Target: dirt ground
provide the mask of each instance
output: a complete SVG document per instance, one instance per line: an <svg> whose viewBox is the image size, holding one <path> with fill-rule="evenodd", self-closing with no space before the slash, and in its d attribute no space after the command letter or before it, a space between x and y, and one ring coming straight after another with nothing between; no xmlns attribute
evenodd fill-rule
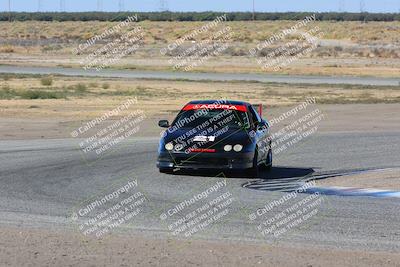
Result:
<svg viewBox="0 0 400 267"><path fill-rule="evenodd" d="M269 72L269 73L291 75L313 75L336 76L364 76L396 78L399 77L400 61L396 58L357 58L318 57L314 58L301 58L291 64L287 67L278 71ZM232 57L226 56L222 56L217 58L212 58L203 64L195 68L192 72L245 73L265 73L253 58L242 56ZM0 53L0 64L6 65L21 66L61 67L74 68L82 67L79 62L81 59L75 56L33 55L5 55ZM173 67L169 62L169 58L159 58L155 57L149 58L145 58L137 56L130 56L122 59L116 64L111 67L115 69L144 70L173 71Z"/></svg>
<svg viewBox="0 0 400 267"><path fill-rule="evenodd" d="M157 266L285 266L399 266L400 258L399 254L387 252L372 252L306 247L289 247L281 245L272 245L227 241L215 241L164 239L134 234L117 234L108 236L101 239L88 239L78 233L72 231L55 229L47 230L4 227L0 229L0 266L7 266Z"/></svg>
<svg viewBox="0 0 400 267"><path fill-rule="evenodd" d="M316 21L305 27L302 31L308 31L316 27L324 34L319 41L316 49L276 72L281 74L318 75L339 75L362 76L397 77L400 69L399 52L399 22L371 22L367 23L355 22ZM83 60L88 54L76 55L73 52L79 45L94 36L102 33L107 29L117 24L117 22L100 22L96 21L80 22L48 22L30 21L28 22L0 22L0 38L3 42L0 46L0 64L6 64L30 66L47 66L82 67L79 62ZM294 21L235 21L222 24L231 27L232 35L228 42L230 46L218 57L212 57L192 70L203 72L256 72L263 73L262 68L256 63L256 59L250 56L249 50L280 31L293 25ZM134 53L120 60L111 66L112 68L138 70L173 70L173 66L168 61L175 55L161 56L160 50L185 35L202 26L204 22L159 22L143 21L126 27L121 33L132 29L137 26L142 27L144 33L143 46ZM198 36L181 47L191 47L192 42L199 42L208 38L212 32ZM296 36L289 36L288 38L271 46L269 49L274 49L292 40Z"/></svg>
<svg viewBox="0 0 400 267"><path fill-rule="evenodd" d="M158 119L173 119L184 104L195 99L223 99L240 100L263 105L265 118L270 120L311 98L315 100L314 106L319 107L327 116L318 130L323 132L386 131L399 131L400 119L397 115L400 108L400 86L382 86L378 87L354 85L319 85L246 82L201 82L181 80L172 81L133 79L121 79L26 75L8 75L2 74L0 82L0 138L9 139L68 138L71 128L100 116L130 99L136 99L137 103L129 109L141 109L146 115L146 119L138 135L157 136L160 130L157 126ZM127 115L130 111L126 110L118 114L122 116Z"/></svg>
<svg viewBox="0 0 400 267"><path fill-rule="evenodd" d="M34 109L32 113L27 114L23 113L14 113L16 116L4 116L0 117L0 139L7 140L30 139L41 139L70 138L70 131L77 125L101 115L108 110L103 107L104 111L95 112L86 106L86 111L93 114L90 116L86 114L79 115L79 101L77 102L68 102L63 105L61 103L57 106L49 105L56 109L54 112L62 110L67 110L71 113L68 117L57 114L46 115ZM320 105L316 104L315 107L320 109L325 115L325 119L319 124L318 133L346 132L400 132L400 117L397 115L400 110L400 104L352 104ZM159 136L161 129L157 124L159 119L167 119L172 120L178 111L186 102L177 100L176 103L165 105L162 112L156 112L156 109L162 107L149 103L143 103L139 105L139 109L143 108L147 115L145 120L141 125L141 130L134 136ZM278 117L284 112L290 110L293 106L264 108L264 117L268 119ZM46 100L41 100L34 102L38 105L45 108ZM28 106L33 104L28 100L20 102L21 106ZM92 108L102 103L100 102L96 104L92 103ZM121 101L115 101L115 105L121 104ZM83 120L75 119L79 116ZM110 105L110 109L115 106ZM35 111L40 113L35 115Z"/></svg>

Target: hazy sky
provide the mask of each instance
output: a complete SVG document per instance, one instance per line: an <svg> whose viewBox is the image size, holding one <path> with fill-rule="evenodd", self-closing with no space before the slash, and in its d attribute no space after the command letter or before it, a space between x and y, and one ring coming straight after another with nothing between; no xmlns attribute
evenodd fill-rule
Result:
<svg viewBox="0 0 400 267"><path fill-rule="evenodd" d="M255 0L256 11L315 11L319 12L328 11L337 11L342 10L352 12L359 12L362 5L365 11L372 12L400 12L400 0ZM166 2L169 10L174 11L205 11L209 10L218 11L251 11L253 0L122 0L124 4L123 10L138 11L159 11L161 8L161 2ZM98 1L102 3L102 11L117 11L120 9L119 0L63 0L65 4L65 11L92 11L98 9ZM14 11L44 11L60 11L61 7L60 3L62 0L11 0L11 9ZM0 8L3 12L8 10L8 0L0 0Z"/></svg>

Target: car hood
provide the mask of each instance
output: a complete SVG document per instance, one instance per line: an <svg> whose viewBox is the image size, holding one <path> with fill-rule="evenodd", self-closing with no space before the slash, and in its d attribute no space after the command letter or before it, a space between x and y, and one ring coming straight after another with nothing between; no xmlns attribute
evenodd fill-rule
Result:
<svg viewBox="0 0 400 267"><path fill-rule="evenodd" d="M201 133L204 131L194 131L193 128L180 128L173 131L169 129L165 132L164 137L164 142L166 143L173 142L174 144L187 142L192 139L196 137L200 140L202 136L208 137L208 146L213 144L211 143L235 144L239 143L244 144L251 142L251 138L249 132L245 130L238 128L220 128L216 130L209 134Z"/></svg>

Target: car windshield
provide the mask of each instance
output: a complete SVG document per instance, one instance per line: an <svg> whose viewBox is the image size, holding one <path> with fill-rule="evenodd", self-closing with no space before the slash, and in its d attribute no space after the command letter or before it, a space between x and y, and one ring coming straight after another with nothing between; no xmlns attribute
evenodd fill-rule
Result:
<svg viewBox="0 0 400 267"><path fill-rule="evenodd" d="M195 109L191 110L184 110L179 113L177 117L174 121L171 127L184 128L195 128L199 126L207 127L209 126L216 125L219 127L223 127L227 126L231 128L249 128L249 120L246 112L242 111L233 110L225 109Z"/></svg>

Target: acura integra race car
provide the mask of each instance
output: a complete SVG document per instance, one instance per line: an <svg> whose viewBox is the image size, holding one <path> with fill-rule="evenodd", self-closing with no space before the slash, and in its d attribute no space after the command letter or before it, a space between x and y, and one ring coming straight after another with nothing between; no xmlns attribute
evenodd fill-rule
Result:
<svg viewBox="0 0 400 267"><path fill-rule="evenodd" d="M175 169L210 169L233 170L247 170L251 175L256 176L260 167L271 168L272 164L272 154L269 122L263 119L251 104L239 101L217 100L203 100L201 101L193 101L185 105L171 124L166 120L159 121L159 126L167 129L163 134L159 144L157 166L162 173L171 173Z"/></svg>

